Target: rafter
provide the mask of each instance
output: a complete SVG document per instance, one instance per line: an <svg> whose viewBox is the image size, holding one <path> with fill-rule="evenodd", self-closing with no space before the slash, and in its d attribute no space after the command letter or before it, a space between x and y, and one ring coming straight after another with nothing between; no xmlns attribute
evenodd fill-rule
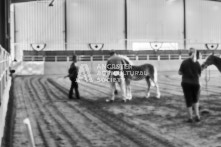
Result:
<svg viewBox="0 0 221 147"><path fill-rule="evenodd" d="M18 3L25 2L38 1L36 0L11 0L11 3Z"/></svg>
<svg viewBox="0 0 221 147"><path fill-rule="evenodd" d="M221 2L221 0L206 0L209 1Z"/></svg>

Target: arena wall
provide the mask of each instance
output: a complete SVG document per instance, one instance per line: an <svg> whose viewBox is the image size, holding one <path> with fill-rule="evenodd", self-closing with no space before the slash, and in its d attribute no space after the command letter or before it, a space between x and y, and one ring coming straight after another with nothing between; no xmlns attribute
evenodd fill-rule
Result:
<svg viewBox="0 0 221 147"><path fill-rule="evenodd" d="M9 94L10 89L11 85L11 78L9 77L6 83L5 88L3 92L3 94L1 100L0 115L0 145L1 147L2 139L2 138L4 134L5 125L7 110L8 110Z"/></svg>
<svg viewBox="0 0 221 147"><path fill-rule="evenodd" d="M52 7L48 7L48 4L44 2L39 1L24 3L18 3L14 5L14 10L11 14L15 16L14 19L14 24L12 24L14 28L15 33L14 36L10 36L15 38L15 42L13 45L15 46L15 50L20 50L27 49L32 50L31 44L34 43L46 43L46 49L61 50L65 50L65 35L64 30L65 32L64 13L64 0L63 0L54 1L57 3Z"/></svg>
<svg viewBox="0 0 221 147"><path fill-rule="evenodd" d="M183 1L149 0L126 0L126 4L124 0L93 0L93 2L90 0L60 0L54 2L54 7L48 7L48 3L38 1L34 2L16 4L12 12L15 17L10 17L15 19L12 23L12 29L15 33L10 37L15 38L14 43L16 49L28 50L32 50L30 43L46 43L46 47L45 50L91 50L88 44L91 43L104 43L103 49L111 50L110 49L120 50L125 49L132 50L133 48L132 44L135 42L151 42L178 43L178 49L184 49L184 39L183 32L184 26L183 19L184 21ZM221 9L221 4L216 2L197 0L186 0L186 38L187 48L191 47L195 47L199 49L206 49L205 43L221 43L221 32L220 27L221 21L220 17ZM221 45L220 44L218 49L221 49Z"/></svg>
<svg viewBox="0 0 221 147"><path fill-rule="evenodd" d="M21 75L67 75L68 71L68 69L70 66L71 62L22 62L20 66L16 68L16 74ZM155 66L159 72L168 71L178 71L182 60L174 60L172 61L133 61L134 63L134 65L140 65L146 63L147 63L151 64ZM91 74L98 74L98 70L103 69L101 70L105 70L106 61L80 61L76 64L80 67L83 66L85 69L85 65L86 65ZM212 67L209 67L210 70L217 70L215 66L210 66ZM204 62L202 61L204 60L199 60L200 63Z"/></svg>
<svg viewBox="0 0 221 147"><path fill-rule="evenodd" d="M3 135L5 124L6 113L8 109L9 92L11 84L11 77L9 75L9 71L11 63L10 61L11 61L9 53L3 48L2 48L0 44L0 145L1 147L1 143Z"/></svg>

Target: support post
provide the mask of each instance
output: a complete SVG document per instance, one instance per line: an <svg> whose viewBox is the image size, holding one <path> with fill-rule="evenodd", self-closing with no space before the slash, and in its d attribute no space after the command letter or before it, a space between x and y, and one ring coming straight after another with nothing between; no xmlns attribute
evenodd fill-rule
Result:
<svg viewBox="0 0 221 147"><path fill-rule="evenodd" d="M187 42L185 41L187 41L186 38L187 40L186 33L186 0L183 0L183 30L184 44L184 49L186 49Z"/></svg>
<svg viewBox="0 0 221 147"><path fill-rule="evenodd" d="M124 24L125 28L124 32L125 36L125 48L127 51L127 37L128 39L127 30L127 0L124 0Z"/></svg>
<svg viewBox="0 0 221 147"><path fill-rule="evenodd" d="M64 25L65 29L64 27L65 31L64 29L65 37L65 50L67 50L67 4L66 0L64 2L64 20L65 18L64 23L65 23Z"/></svg>

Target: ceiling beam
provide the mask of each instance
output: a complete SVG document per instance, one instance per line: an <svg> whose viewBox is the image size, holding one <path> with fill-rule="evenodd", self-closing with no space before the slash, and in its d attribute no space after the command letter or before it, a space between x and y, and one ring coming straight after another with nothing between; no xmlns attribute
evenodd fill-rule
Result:
<svg viewBox="0 0 221 147"><path fill-rule="evenodd" d="M25 2L38 1L36 0L11 0L11 3L18 3Z"/></svg>
<svg viewBox="0 0 221 147"><path fill-rule="evenodd" d="M11 0L11 3L15 3L26 2L37 1L39 0ZM208 1L212 1L221 2L221 0L206 0Z"/></svg>

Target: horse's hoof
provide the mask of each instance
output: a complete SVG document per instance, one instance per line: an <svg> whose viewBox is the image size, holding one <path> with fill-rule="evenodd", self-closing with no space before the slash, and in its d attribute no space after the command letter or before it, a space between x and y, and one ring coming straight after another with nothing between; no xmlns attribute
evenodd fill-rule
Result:
<svg viewBox="0 0 221 147"><path fill-rule="evenodd" d="M114 100L110 99L106 99L106 102L114 102Z"/></svg>
<svg viewBox="0 0 221 147"><path fill-rule="evenodd" d="M160 99L160 95L159 95L155 97L158 99Z"/></svg>
<svg viewBox="0 0 221 147"><path fill-rule="evenodd" d="M147 98L151 97L150 96L150 94L148 94L144 97Z"/></svg>
<svg viewBox="0 0 221 147"><path fill-rule="evenodd" d="M130 96L126 99L128 100L132 100L132 96Z"/></svg>
<svg viewBox="0 0 221 147"><path fill-rule="evenodd" d="M150 98L150 96L145 96L146 99Z"/></svg>
<svg viewBox="0 0 221 147"><path fill-rule="evenodd" d="M126 102L131 100L128 99L123 99L123 102L127 103Z"/></svg>

